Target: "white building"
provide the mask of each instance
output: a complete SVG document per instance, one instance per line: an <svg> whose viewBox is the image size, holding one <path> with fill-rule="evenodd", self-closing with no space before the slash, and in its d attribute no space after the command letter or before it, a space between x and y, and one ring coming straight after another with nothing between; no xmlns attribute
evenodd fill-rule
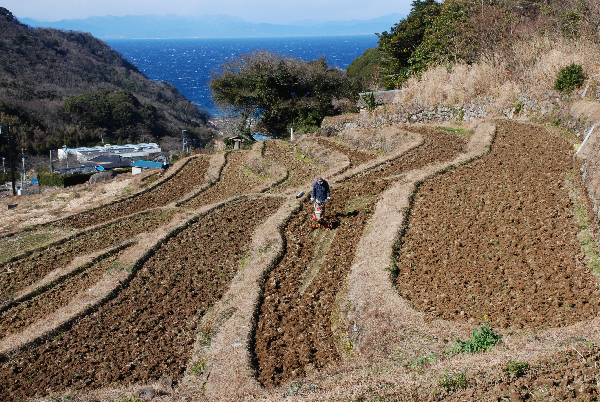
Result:
<svg viewBox="0 0 600 402"><path fill-rule="evenodd" d="M59 160L65 159L67 153L70 155L76 155L78 162L83 163L87 162L90 159L103 155L118 155L124 158L141 159L149 158L153 155L162 152L161 148L155 143L140 143L138 144L116 145L107 144L103 146L72 148L66 148L64 147L58 150L58 156Z"/></svg>

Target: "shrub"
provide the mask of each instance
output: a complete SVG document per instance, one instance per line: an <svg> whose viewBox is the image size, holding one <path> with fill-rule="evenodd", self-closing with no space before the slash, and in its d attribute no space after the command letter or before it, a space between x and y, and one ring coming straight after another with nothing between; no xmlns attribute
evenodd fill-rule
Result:
<svg viewBox="0 0 600 402"><path fill-rule="evenodd" d="M61 187L65 187L86 183L94 173L83 174L79 173L64 175L64 176L57 173L40 173L38 176L39 185L52 187L56 186Z"/></svg>
<svg viewBox="0 0 600 402"><path fill-rule="evenodd" d="M85 173L87 174L78 173L66 175L63 177L65 187L81 184L86 183L89 179L95 172L93 173Z"/></svg>
<svg viewBox="0 0 600 402"><path fill-rule="evenodd" d="M368 111L372 111L376 108L378 104L374 92L369 92L364 96L363 100L365 107Z"/></svg>
<svg viewBox="0 0 600 402"><path fill-rule="evenodd" d="M457 346L451 350L454 354L463 353L475 353L489 350L491 348L495 345L502 339L502 335L495 333L490 327L490 323L486 320L484 326L479 329L474 329L472 337L466 341L460 340L456 340Z"/></svg>
<svg viewBox="0 0 600 402"><path fill-rule="evenodd" d="M554 85L554 88L562 92L570 92L582 86L585 79L582 66L574 64L564 67L560 70Z"/></svg>
<svg viewBox="0 0 600 402"><path fill-rule="evenodd" d="M39 173L38 176L39 185L42 186L53 187L57 186L62 187L64 186L64 181L63 176L57 173Z"/></svg>

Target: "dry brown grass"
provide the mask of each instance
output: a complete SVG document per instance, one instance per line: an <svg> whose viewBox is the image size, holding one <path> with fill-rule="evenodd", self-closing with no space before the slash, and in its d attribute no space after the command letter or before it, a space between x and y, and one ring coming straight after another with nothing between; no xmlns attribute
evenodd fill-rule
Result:
<svg viewBox="0 0 600 402"><path fill-rule="evenodd" d="M590 90L600 86L600 45L584 41L552 40L548 38L535 37L516 42L509 53L496 55L496 59L501 61L496 65L483 61L471 65L459 64L452 66L451 70L441 66L429 69L419 78L412 78L405 83L397 100L401 104L417 103L427 105L443 104L453 106L458 106L478 101L486 97L491 97L498 112L515 103L518 94L528 94L534 96L540 96L553 89L554 82L560 69L572 63L581 64L587 77L588 96L593 94Z"/></svg>

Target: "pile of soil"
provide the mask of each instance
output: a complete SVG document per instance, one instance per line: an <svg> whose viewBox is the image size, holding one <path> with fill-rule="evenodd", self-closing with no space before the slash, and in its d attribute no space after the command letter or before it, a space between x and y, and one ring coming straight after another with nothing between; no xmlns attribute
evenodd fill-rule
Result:
<svg viewBox="0 0 600 402"><path fill-rule="evenodd" d="M312 216L312 204L308 201L304 202L301 211L290 220L284 232L286 248L281 260L268 276L264 288L264 297L260 305L256 331L254 353L259 373L257 378L264 386L273 386L303 375L314 369L319 369L339 359L339 353L334 343L334 335L331 330L331 315L336 296L341 287L354 258L354 253L378 198L393 182L389 180L375 180L404 171L421 168L430 163L453 159L467 143L466 138L440 130L428 129L422 131L427 146L419 147L373 170L332 187L332 201L327 204L326 213L335 223L335 228L328 237L314 234L310 227Z"/></svg>
<svg viewBox="0 0 600 402"><path fill-rule="evenodd" d="M479 322L487 314L493 325L504 328L537 328L565 326L596 315L600 310L600 294L597 281L583 262L577 237L578 228L564 178L573 167L571 147L567 142L542 128L510 122L501 122L490 154L466 166L453 170L427 181L416 194L409 219L409 225L396 258L398 271L395 283L401 296L410 301L415 309L443 319L465 321L471 319Z"/></svg>
<svg viewBox="0 0 600 402"><path fill-rule="evenodd" d="M0 366L0 399L7 401L67 390L94 389L118 383L148 382L167 377L177 381L184 373L196 335L196 328L202 316L224 293L238 269L239 261L247 250L253 230L281 205L281 199L272 196L258 199L236 201L203 216L167 241L147 260L131 282L125 285L115 298L44 343L4 360Z"/></svg>
<svg viewBox="0 0 600 402"><path fill-rule="evenodd" d="M51 225L55 227L73 227L79 229L95 225L124 216L129 215L152 208L163 206L175 201L191 191L195 187L201 185L204 181L206 172L209 166L208 158L204 156L199 156L190 159L179 173L166 179L149 190L130 198L112 203L92 210L74 215L68 217L52 223Z"/></svg>

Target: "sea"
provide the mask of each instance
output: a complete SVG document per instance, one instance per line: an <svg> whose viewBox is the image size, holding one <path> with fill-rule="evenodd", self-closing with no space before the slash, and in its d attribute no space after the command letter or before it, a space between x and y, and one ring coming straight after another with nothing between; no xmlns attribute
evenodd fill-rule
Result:
<svg viewBox="0 0 600 402"><path fill-rule="evenodd" d="M232 58L258 50L264 50L309 61L324 57L330 66L344 69L367 49L376 47L378 39L374 33L369 35L262 38L252 38L234 39L230 38L158 39L110 39L105 42L132 63L149 78L156 81L165 81L171 83L188 99L194 102L213 117L219 117L225 115L213 101L208 83L212 74L219 71L221 64Z"/></svg>

